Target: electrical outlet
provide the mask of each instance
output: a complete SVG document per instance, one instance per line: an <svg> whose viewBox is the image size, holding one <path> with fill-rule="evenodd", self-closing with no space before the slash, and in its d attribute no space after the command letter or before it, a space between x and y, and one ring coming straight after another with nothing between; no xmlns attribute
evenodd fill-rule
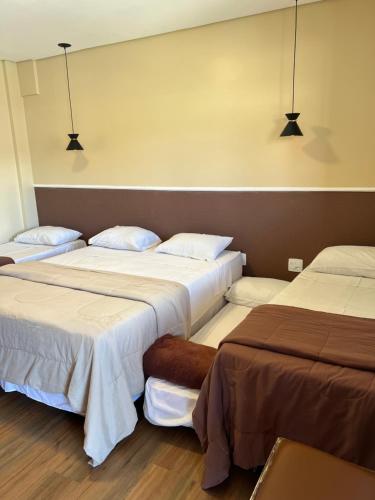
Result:
<svg viewBox="0 0 375 500"><path fill-rule="evenodd" d="M241 252L242 264L244 266L246 266L247 258L246 253Z"/></svg>
<svg viewBox="0 0 375 500"><path fill-rule="evenodd" d="M291 258L288 261L288 270L291 272L298 272L296 273L302 272L303 268L303 259Z"/></svg>

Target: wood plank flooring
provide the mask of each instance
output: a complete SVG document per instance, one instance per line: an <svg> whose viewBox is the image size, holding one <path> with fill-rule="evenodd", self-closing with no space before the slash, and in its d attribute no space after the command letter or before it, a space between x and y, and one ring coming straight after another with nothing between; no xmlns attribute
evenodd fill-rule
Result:
<svg viewBox="0 0 375 500"><path fill-rule="evenodd" d="M120 499L143 500L198 500L212 498L221 498L229 500L248 500L256 482L256 477L251 473L234 468L231 478L222 485L207 492L200 489L203 464L199 443L192 429L176 428L163 428L152 426L140 415L140 420L133 434L118 445L103 465L95 469L88 466L86 457L82 450L83 438L83 418L42 405L16 393L4 393L0 388L0 500L39 499L86 499L105 500Z"/></svg>

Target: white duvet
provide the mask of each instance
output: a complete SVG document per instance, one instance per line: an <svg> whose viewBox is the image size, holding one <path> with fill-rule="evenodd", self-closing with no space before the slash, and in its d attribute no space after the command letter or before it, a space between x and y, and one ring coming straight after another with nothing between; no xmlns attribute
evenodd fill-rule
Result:
<svg viewBox="0 0 375 500"><path fill-rule="evenodd" d="M205 261L157 253L153 250L142 252L109 249L100 247L91 246L80 250L48 259L47 262L53 264L92 270L114 272L174 281L183 285L189 290L191 309L191 319L193 327L200 319L224 294L234 281L240 278L242 274L242 264L240 252L225 251L214 261Z"/></svg>
<svg viewBox="0 0 375 500"><path fill-rule="evenodd" d="M190 330L190 313L189 294L185 287L175 282L150 278L84 270L52 265L42 262L3 266L0 270L0 379L50 393L65 394L70 406L76 413L85 414L85 436L84 449L94 465L100 464L118 442L133 431L137 418L132 399L133 394L142 390L144 382L142 364L143 353L158 337L168 333L188 337Z"/></svg>

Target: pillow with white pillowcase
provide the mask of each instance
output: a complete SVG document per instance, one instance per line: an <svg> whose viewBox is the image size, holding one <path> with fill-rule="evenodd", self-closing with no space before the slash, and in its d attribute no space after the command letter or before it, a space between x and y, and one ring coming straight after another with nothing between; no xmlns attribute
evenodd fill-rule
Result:
<svg viewBox="0 0 375 500"><path fill-rule="evenodd" d="M161 253L190 258L201 260L215 260L231 243L233 241L232 237L194 233L178 233L158 246L155 251Z"/></svg>
<svg viewBox="0 0 375 500"><path fill-rule="evenodd" d="M226 300L234 304L245 306L251 308L268 303L290 283L290 282L276 279L256 277L242 277L242 278L232 284L232 285L225 295Z"/></svg>
<svg viewBox="0 0 375 500"><path fill-rule="evenodd" d="M360 277L375 278L375 247L369 246L348 246L339 246L327 247L318 254L308 268L309 271L338 275L342 275Z"/></svg>
<svg viewBox="0 0 375 500"><path fill-rule="evenodd" d="M105 230L89 239L89 244L95 246L103 247L113 249L121 250L144 251L161 242L160 238L156 234L149 230L134 226L116 226Z"/></svg>
<svg viewBox="0 0 375 500"><path fill-rule="evenodd" d="M55 246L77 240L83 233L67 228L54 226L41 226L26 231L19 234L13 240L18 243Z"/></svg>

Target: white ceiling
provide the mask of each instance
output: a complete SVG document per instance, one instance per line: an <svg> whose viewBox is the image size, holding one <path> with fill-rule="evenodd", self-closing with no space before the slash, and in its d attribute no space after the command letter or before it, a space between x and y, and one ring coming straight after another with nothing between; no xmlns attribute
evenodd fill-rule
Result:
<svg viewBox="0 0 375 500"><path fill-rule="evenodd" d="M295 0L84 0L0 0L0 58L16 61L47 57L62 53L56 44L61 41L67 41L73 45L72 50L76 50L159 34L264 12L293 6ZM321 0L300 0L300 4L310 3Z"/></svg>

